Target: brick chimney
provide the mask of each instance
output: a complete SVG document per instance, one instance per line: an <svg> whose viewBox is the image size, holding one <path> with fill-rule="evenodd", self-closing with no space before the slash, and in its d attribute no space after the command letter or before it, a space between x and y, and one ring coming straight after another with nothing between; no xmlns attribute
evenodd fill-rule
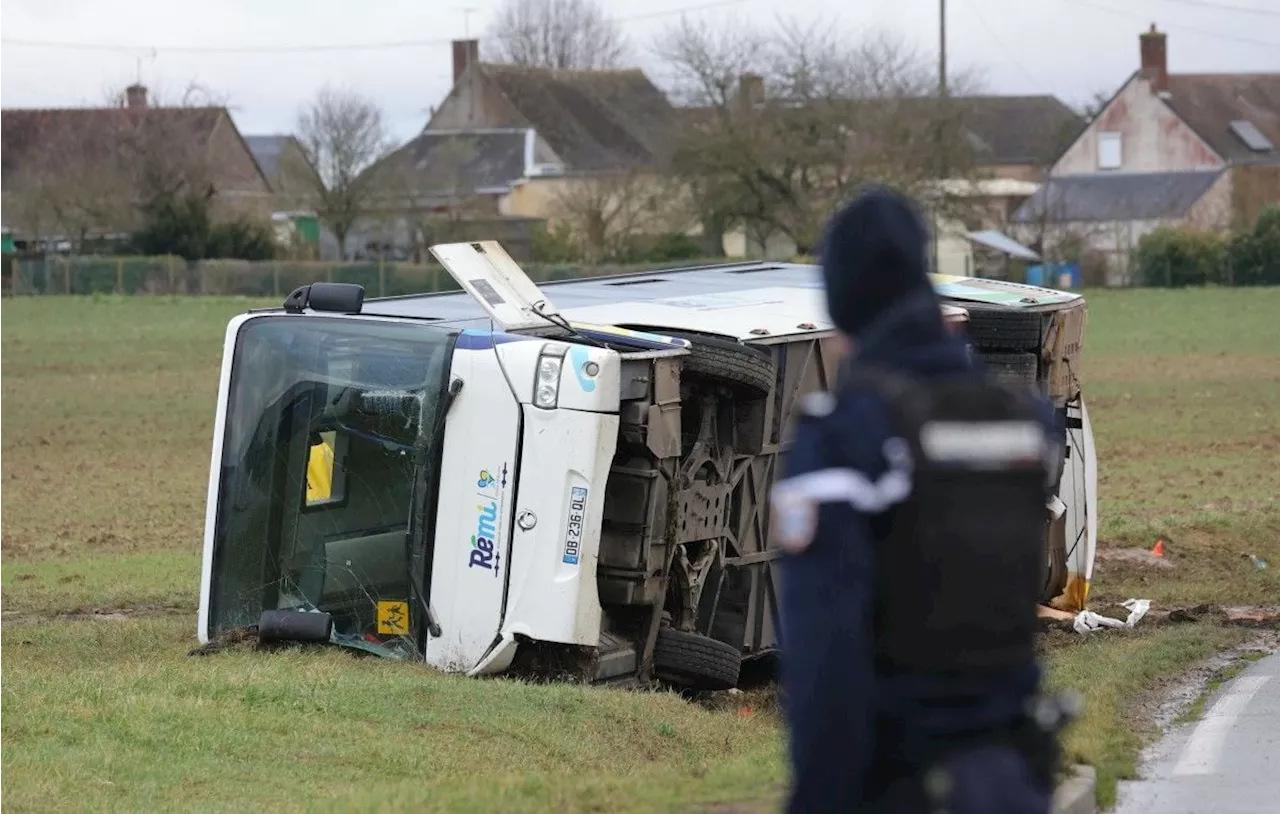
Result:
<svg viewBox="0 0 1280 814"><path fill-rule="evenodd" d="M1166 33L1158 32L1153 22L1149 31L1140 35L1141 75L1149 81L1153 90L1157 93L1168 89L1168 79Z"/></svg>
<svg viewBox="0 0 1280 814"><path fill-rule="evenodd" d="M453 66L453 83L457 84L462 75L469 66L479 61L479 45L478 40L470 39L468 40L454 40L452 44Z"/></svg>
<svg viewBox="0 0 1280 814"><path fill-rule="evenodd" d="M140 84L134 84L126 87L126 106L131 109L136 108L147 108L147 91L146 87Z"/></svg>

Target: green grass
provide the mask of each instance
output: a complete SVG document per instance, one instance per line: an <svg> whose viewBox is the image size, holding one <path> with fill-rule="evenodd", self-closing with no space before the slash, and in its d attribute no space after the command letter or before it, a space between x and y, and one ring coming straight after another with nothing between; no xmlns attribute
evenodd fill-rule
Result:
<svg viewBox="0 0 1280 814"><path fill-rule="evenodd" d="M1067 640L1049 653L1047 665L1052 688L1077 690L1084 697L1084 716L1068 730L1064 745L1071 760L1088 764L1097 768L1099 805L1104 808L1114 804L1118 780L1136 778L1139 754L1144 743L1156 733L1149 719L1154 710L1151 694L1169 679L1195 663L1225 648L1240 644L1246 636L1244 631L1207 625L1190 625L1140 630L1110 631Z"/></svg>
<svg viewBox="0 0 1280 814"><path fill-rule="evenodd" d="M739 716L742 698L705 710L671 696L464 679L335 652L229 653L190 659L217 378L226 321L257 302L237 299L101 298L6 299L2 305L3 403L0 468L4 489L2 597L9 650L3 693L3 803L16 809L198 809L653 810L710 801L773 797L786 775L781 735L767 700L752 716ZM1280 409L1280 348L1274 323L1280 311L1280 289L1248 291L1091 292L1083 376L1099 448L1101 528L1108 545L1149 545L1165 537L1169 570L1108 562L1094 570L1094 603L1139 596L1157 603L1272 602L1280 595L1280 568L1259 571L1239 555L1247 550L1280 566ZM1141 744L1151 735L1140 701L1196 660L1240 641L1236 631L1189 625L1058 637L1048 659L1053 683L1083 690L1089 714L1070 736L1071 753L1098 766L1107 800L1118 777L1132 776ZM121 621L58 620L58 615L125 609L144 614Z"/></svg>
<svg viewBox="0 0 1280 814"><path fill-rule="evenodd" d="M418 666L332 652L226 652L204 658L183 656L192 630L186 621L149 619L125 622L56 623L9 629L3 718L4 804L7 811L79 809L90 794L95 806L158 811L190 806L219 811L271 810L574 811L659 810L673 805L767 793L783 779L777 738L769 718L707 712L671 694L609 691L437 675Z"/></svg>
<svg viewBox="0 0 1280 814"><path fill-rule="evenodd" d="M1163 537L1172 570L1106 563L1095 574L1099 599L1141 596L1160 603L1231 602L1243 604L1272 602L1280 592L1280 571L1257 571L1241 553L1275 561L1280 552L1280 415L1280 347L1275 321L1280 312L1280 289L1240 290L1213 289L1193 291L1090 291L1082 377L1098 449L1100 536L1105 544L1147 547Z"/></svg>
<svg viewBox="0 0 1280 814"><path fill-rule="evenodd" d="M1252 651L1241 655L1231 661L1228 665L1217 671L1207 682L1197 697L1177 718L1176 723L1187 724L1199 721L1204 715L1208 699L1224 685L1228 683L1246 669L1250 664L1266 657L1267 653L1259 651Z"/></svg>

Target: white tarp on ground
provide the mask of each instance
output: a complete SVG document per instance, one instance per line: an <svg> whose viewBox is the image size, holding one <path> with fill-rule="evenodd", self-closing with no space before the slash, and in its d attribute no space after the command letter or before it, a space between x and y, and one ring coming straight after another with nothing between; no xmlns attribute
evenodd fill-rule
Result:
<svg viewBox="0 0 1280 814"><path fill-rule="evenodd" d="M1014 257L1032 260L1040 260L1039 255L1005 235L993 230L970 232L966 235L969 240L997 250Z"/></svg>
<svg viewBox="0 0 1280 814"><path fill-rule="evenodd" d="M1123 620L1102 616L1094 612L1086 610L1079 613L1074 620L1073 627L1075 631L1081 634L1086 634L1104 628L1133 628L1145 615L1150 608L1151 600L1141 599L1128 599L1121 605L1130 611L1128 618Z"/></svg>

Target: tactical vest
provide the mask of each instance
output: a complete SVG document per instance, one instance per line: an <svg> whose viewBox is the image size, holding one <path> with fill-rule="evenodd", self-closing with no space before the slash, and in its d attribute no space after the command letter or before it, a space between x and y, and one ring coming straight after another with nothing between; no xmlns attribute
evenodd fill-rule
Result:
<svg viewBox="0 0 1280 814"><path fill-rule="evenodd" d="M946 378L924 380L858 366L845 368L849 377L841 385L872 389L886 401L894 433L909 449L912 487L909 498L873 521L877 563L875 611L877 661L885 670L914 672L985 670L1024 665L1033 662L1036 612L1045 572L1046 486L1053 451L1030 394L1005 387L974 372Z"/></svg>

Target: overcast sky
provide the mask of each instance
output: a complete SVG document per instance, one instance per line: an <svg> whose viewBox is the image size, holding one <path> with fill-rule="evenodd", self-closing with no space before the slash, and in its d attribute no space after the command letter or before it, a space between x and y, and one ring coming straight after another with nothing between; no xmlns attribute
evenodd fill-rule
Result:
<svg viewBox="0 0 1280 814"><path fill-rule="evenodd" d="M300 103L326 83L345 85L376 99L384 108L395 135L403 140L419 130L450 85L450 39L469 33L482 38L498 0L149 0L4 0L0 18L0 95L4 108L99 105L109 91L141 78L147 86L176 92L196 81L226 96L238 125L247 134L290 131ZM1073 104L1115 89L1137 66L1139 33L1153 21L1167 33L1171 72L1280 72L1280 0L947 0L949 62L982 69L989 91L1010 94L1052 93ZM601 0L608 13L619 20L633 47L632 62L647 69L660 86L665 78L646 46L683 12L692 17L745 19L768 24L780 14L837 21L851 36L868 27L891 28L927 54L937 54L939 0ZM380 47L322 51L252 49L373 45ZM67 43L83 47L40 46L35 43ZM428 41L424 44L395 46L406 41Z"/></svg>

